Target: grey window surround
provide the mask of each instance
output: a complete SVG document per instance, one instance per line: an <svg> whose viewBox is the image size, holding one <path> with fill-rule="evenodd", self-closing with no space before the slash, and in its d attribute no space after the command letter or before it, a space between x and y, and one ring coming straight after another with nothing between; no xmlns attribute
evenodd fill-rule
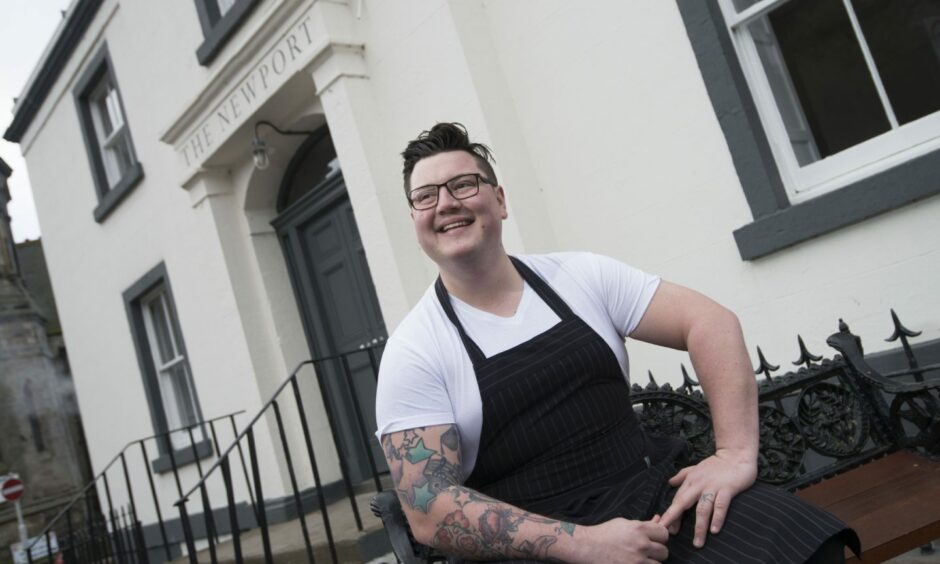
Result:
<svg viewBox="0 0 940 564"><path fill-rule="evenodd" d="M131 135L128 130L128 139L133 163L124 173L122 177L114 187L109 186L88 101L88 94L104 76L108 75L120 94L107 46L105 43L90 61L76 83L73 92L84 142L99 203L92 212L96 222L101 223L113 212L121 201L140 183L144 175L143 169L136 156ZM127 124L127 114L123 106L123 100L118 96L121 103L121 111Z"/></svg>
<svg viewBox="0 0 940 564"><path fill-rule="evenodd" d="M160 435L168 430L168 425L147 334L140 301L150 292L159 286L163 286L167 297L168 306L175 312L172 318L174 332L182 336L175 310L175 304L165 264L161 262L124 291L122 295L144 387L146 397L155 434ZM153 461L153 469L159 472L171 469L166 440L156 440L161 457ZM196 462L189 446L173 450L178 466ZM212 455L212 448L207 439L197 441L197 452L200 459ZM188 363L189 356L185 348L185 339L180 338L180 349L186 364L187 373L191 375ZM197 420L203 419L196 391L193 387L193 392Z"/></svg>
<svg viewBox="0 0 940 564"><path fill-rule="evenodd" d="M754 221L735 230L733 234L742 260L753 260L911 203L937 195L940 191L940 151L934 151L810 200L793 205L789 203L781 177L736 54L717 0L676 0L710 99L726 141Z"/></svg>
<svg viewBox="0 0 940 564"><path fill-rule="evenodd" d="M229 40L248 17L260 0L237 0L223 16L219 17L217 5L212 0L195 0L197 11L204 35L204 41L197 49L196 54L199 64L205 66L210 64Z"/></svg>
<svg viewBox="0 0 940 564"><path fill-rule="evenodd" d="M162 474L163 473L172 472L174 462L178 468L194 463L197 457L201 460L212 457L214 452L212 444L208 438L195 443L196 456L193 453L193 447L186 447L174 449L172 461L168 452L164 452L151 461L151 467L154 472ZM162 442L158 439L158 443Z"/></svg>

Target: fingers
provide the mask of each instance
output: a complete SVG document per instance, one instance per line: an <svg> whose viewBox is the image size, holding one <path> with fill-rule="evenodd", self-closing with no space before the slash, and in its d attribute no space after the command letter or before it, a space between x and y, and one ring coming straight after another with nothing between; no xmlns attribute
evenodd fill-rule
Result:
<svg viewBox="0 0 940 564"><path fill-rule="evenodd" d="M662 562L668 558L668 550L665 544L654 542L652 542L647 552L647 556L657 562Z"/></svg>
<svg viewBox="0 0 940 564"><path fill-rule="evenodd" d="M658 543L666 543L669 538L669 532L663 525L649 521L647 522L641 522L640 527L643 534L652 541Z"/></svg>
<svg viewBox="0 0 940 564"><path fill-rule="evenodd" d="M693 545L698 548L704 547L705 539L709 525L711 521L715 503L715 494L712 492L703 492L700 497L696 506Z"/></svg>
<svg viewBox="0 0 940 564"><path fill-rule="evenodd" d="M684 481L686 477L689 473L694 467L686 467L680 470L677 474L670 478L668 482L670 486L677 487L681 485Z"/></svg>
<svg viewBox="0 0 940 564"><path fill-rule="evenodd" d="M721 491L716 493L711 521L711 534L715 534L720 531L724 523L730 503L730 496Z"/></svg>

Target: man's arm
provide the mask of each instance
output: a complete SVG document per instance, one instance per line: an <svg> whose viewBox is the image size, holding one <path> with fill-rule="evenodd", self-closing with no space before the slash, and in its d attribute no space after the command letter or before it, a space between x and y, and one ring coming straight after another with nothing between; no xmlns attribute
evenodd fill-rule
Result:
<svg viewBox="0 0 940 564"><path fill-rule="evenodd" d="M390 433L382 437L382 444L402 507L416 540L450 554L469 559L522 558L567 562L627 562L662 561L668 554L664 545L669 535L664 526L654 522L640 522L617 519L594 527L580 526L534 514L486 496L459 484L460 452L460 437L455 425L439 425Z"/></svg>
<svg viewBox="0 0 940 564"><path fill-rule="evenodd" d="M689 289L662 281L638 326L630 336L636 339L677 349L687 350L709 404L716 441L716 453L695 466L684 469L670 480L670 484L679 488L672 504L663 515L662 521L673 533L677 531L681 513L696 505L696 517L694 543L702 547L709 527L712 534L720 531L732 498L752 485L757 476L758 433L757 388L738 319L733 313L706 297Z"/></svg>

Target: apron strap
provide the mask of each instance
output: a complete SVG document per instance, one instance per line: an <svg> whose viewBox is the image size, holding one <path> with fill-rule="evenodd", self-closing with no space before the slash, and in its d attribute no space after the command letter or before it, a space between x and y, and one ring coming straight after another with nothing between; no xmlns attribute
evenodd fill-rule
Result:
<svg viewBox="0 0 940 564"><path fill-rule="evenodd" d="M553 311L562 321L569 320L575 317L574 313L564 301L543 279L524 263L515 257L509 256L510 260L525 282L529 284L536 293ZM439 275L435 283L435 292L447 316L457 330L474 367L487 358L477 344L468 336L451 303L449 295Z"/></svg>
<svg viewBox="0 0 940 564"><path fill-rule="evenodd" d="M537 294L553 311L562 320L568 320L575 317L575 314L559 295L537 274L533 270L520 260L510 255L510 259L522 277L533 289Z"/></svg>
<svg viewBox="0 0 940 564"><path fill-rule="evenodd" d="M449 295L439 275L435 283L435 291L440 302L447 316L456 328L473 365L476 366L485 360L486 358L479 346L468 336L463 326L459 320L450 301Z"/></svg>

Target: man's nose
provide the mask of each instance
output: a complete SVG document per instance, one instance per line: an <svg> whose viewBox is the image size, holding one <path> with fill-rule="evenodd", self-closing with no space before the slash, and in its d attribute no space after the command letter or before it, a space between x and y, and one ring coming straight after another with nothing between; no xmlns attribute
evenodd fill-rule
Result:
<svg viewBox="0 0 940 564"><path fill-rule="evenodd" d="M461 205L459 200L454 197L446 187L442 186L439 188L437 206L438 210L458 207Z"/></svg>

